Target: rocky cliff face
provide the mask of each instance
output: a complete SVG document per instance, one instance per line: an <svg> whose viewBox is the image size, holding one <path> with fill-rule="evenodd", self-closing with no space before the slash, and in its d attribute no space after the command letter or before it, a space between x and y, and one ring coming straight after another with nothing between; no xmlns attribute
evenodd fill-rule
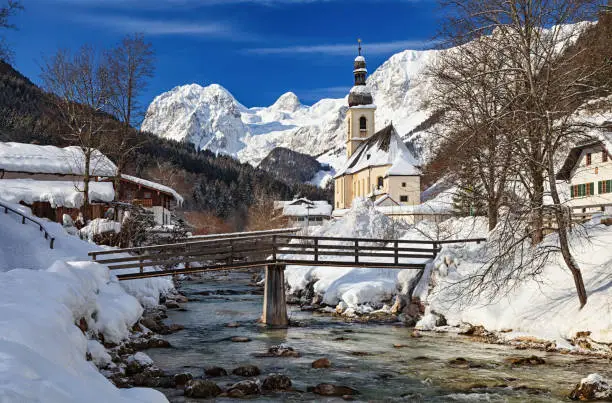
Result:
<svg viewBox="0 0 612 403"><path fill-rule="evenodd" d="M294 151L290 149L282 147L276 147L259 163L259 168L267 171L277 178L291 184L307 182L311 180L317 173L323 169L322 165L312 156Z"/></svg>
<svg viewBox="0 0 612 403"><path fill-rule="evenodd" d="M222 86L214 84L207 87L192 84L175 88L155 98L148 110L142 129L152 132L162 137L191 142L199 149L206 149L235 156L242 161L257 165L276 147L282 147L315 157L335 167L344 162L344 147L346 128L345 119L347 108L347 99L324 99L311 106L302 105L296 95L290 92L282 95L273 105L266 107L245 108ZM423 73L428 62L435 58L439 51L415 51L407 50L391 57L367 79L378 108L376 113L377 130L392 122L401 135L405 135L429 117L430 113L425 107L429 85ZM420 143L424 138L413 132L407 140Z"/></svg>

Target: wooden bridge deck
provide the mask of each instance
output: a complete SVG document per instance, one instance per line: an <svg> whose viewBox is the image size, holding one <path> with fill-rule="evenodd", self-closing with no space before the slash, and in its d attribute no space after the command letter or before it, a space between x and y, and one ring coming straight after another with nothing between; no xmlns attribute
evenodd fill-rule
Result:
<svg viewBox="0 0 612 403"><path fill-rule="evenodd" d="M223 236L214 239L194 240L178 243L143 247L90 252L92 259L107 266L112 270L137 268L139 272L123 273L116 276L123 280L213 271L244 269L272 265L295 265L333 267L354 267L398 269L420 269L437 256L442 244L462 242L480 242L485 239L470 239L446 241L412 240L300 236L289 233L271 233L265 234L245 235L227 238ZM133 255L114 257L106 256L127 253L138 253ZM146 267L156 267L157 270L144 271Z"/></svg>
<svg viewBox="0 0 612 403"><path fill-rule="evenodd" d="M469 239L445 241L375 239L298 236L286 231L273 231L266 233L254 233L228 237L223 235L210 239L191 240L187 242L125 249L114 249L89 253L93 260L106 265L112 270L139 268L137 272L120 273L116 276L121 280L129 280L172 275L265 267L265 283L262 322L271 326L284 327L288 325L285 294L284 268L288 265L339 267L361 267L391 269L421 269L437 255L443 243L480 242L486 239ZM126 252L137 255L125 256ZM106 256L124 254L118 257ZM155 268L145 271L145 267Z"/></svg>

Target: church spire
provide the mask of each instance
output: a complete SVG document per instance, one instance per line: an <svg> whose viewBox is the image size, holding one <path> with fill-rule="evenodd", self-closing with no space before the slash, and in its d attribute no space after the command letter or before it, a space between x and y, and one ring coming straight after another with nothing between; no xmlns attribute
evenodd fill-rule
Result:
<svg viewBox="0 0 612 403"><path fill-rule="evenodd" d="M361 43L362 43L361 39L358 39L358 55L354 61L354 68L353 72L354 74L354 86L362 85L366 85L366 81L367 71L365 58L362 55L362 48Z"/></svg>
<svg viewBox="0 0 612 403"><path fill-rule="evenodd" d="M373 99L371 94L366 85L367 72L366 61L362 53L362 43L361 39L358 39L358 55L355 59L353 72L354 76L354 86L350 91L348 100L349 102L349 106L369 105L373 104Z"/></svg>

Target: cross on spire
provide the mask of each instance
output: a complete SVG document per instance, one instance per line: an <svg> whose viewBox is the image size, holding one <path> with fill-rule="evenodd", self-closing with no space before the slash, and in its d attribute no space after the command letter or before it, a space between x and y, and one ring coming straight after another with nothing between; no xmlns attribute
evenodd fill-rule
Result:
<svg viewBox="0 0 612 403"><path fill-rule="evenodd" d="M358 55L361 56L361 51L362 49L361 44L362 40L360 39L358 39Z"/></svg>

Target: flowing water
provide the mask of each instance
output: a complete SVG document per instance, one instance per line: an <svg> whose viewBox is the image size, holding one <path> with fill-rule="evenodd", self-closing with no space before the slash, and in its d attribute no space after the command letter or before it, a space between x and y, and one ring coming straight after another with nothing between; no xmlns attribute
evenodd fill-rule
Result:
<svg viewBox="0 0 612 403"><path fill-rule="evenodd" d="M247 272L216 275L184 282L180 291L190 299L182 311L168 311L169 322L184 325L186 329L167 337L174 348L151 350L147 352L159 367L169 372L190 372L196 377L202 376L206 367L221 366L231 373L232 369L245 364L257 365L262 371L261 378L270 373L281 373L290 377L297 392L271 393L252 399L262 401L343 401L339 398L323 398L306 390L322 382L352 387L361 393L354 398L360 401L431 401L435 402L470 401L547 402L565 400L568 393L581 378L594 371L612 377L612 365L609 360L516 349L506 346L484 344L471 341L466 337L452 334L427 333L421 338L410 338L411 329L395 324L373 324L351 323L341 319L301 311L296 307L290 307L289 316L298 325L282 330L268 330L256 323L262 308L262 289L251 284L251 276ZM267 352L268 348L282 343L291 346L302 355L298 358L256 358L254 354ZM504 361L507 357L536 355L546 360L545 365L513 367ZM202 400L183 398L180 390L162 390L172 402L197 402ZM312 369L311 363L322 356L331 359L332 367L328 369ZM243 379L234 376L212 379L222 387ZM230 341L232 336L245 336L253 340L244 344ZM472 365L452 365L450 361L459 357L467 359ZM232 321L242 325L236 329L225 326ZM402 344L403 348L395 348L393 344ZM228 397L217 401L232 401Z"/></svg>

